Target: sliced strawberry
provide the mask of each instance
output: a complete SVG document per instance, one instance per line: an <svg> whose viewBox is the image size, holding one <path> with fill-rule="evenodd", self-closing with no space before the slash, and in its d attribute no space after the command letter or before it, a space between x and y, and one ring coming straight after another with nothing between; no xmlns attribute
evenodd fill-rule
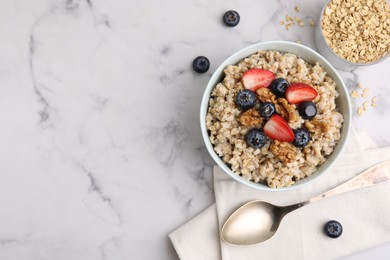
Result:
<svg viewBox="0 0 390 260"><path fill-rule="evenodd" d="M296 84L291 84L287 89L285 93L286 98L290 104L296 104L305 101L310 101L316 98L317 96L317 92L314 88L309 85L302 83L294 83Z"/></svg>
<svg viewBox="0 0 390 260"><path fill-rule="evenodd" d="M275 74L272 72L268 70L256 68L252 68L244 73L241 79L242 82L245 88L250 90L255 91L259 88L269 87L271 83L275 78Z"/></svg>
<svg viewBox="0 0 390 260"><path fill-rule="evenodd" d="M294 140L294 134L292 130L286 121L280 116L276 114L274 114L266 123L264 126L263 130L264 132L269 138L283 142L293 142Z"/></svg>

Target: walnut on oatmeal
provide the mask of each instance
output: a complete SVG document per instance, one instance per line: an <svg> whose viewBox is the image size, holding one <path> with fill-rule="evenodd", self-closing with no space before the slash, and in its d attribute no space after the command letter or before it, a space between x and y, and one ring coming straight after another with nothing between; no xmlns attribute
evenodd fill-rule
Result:
<svg viewBox="0 0 390 260"><path fill-rule="evenodd" d="M326 134L332 126L332 122L328 122L323 120L312 119L314 120L309 121L305 121L304 125L310 132L314 132Z"/></svg>
<svg viewBox="0 0 390 260"><path fill-rule="evenodd" d="M263 123L263 119L260 115L257 109L249 109L240 115L238 121L244 126L252 126L256 125L261 124Z"/></svg>
<svg viewBox="0 0 390 260"><path fill-rule="evenodd" d="M263 102L270 102L274 104L274 105L277 104L276 96L271 92L269 88L260 88L256 90L256 93L259 100Z"/></svg>
<svg viewBox="0 0 390 260"><path fill-rule="evenodd" d="M270 147L271 150L274 155L281 161L285 163L290 163L296 160L296 156L297 152L296 148L289 143L277 141L278 140L274 140Z"/></svg>
<svg viewBox="0 0 390 260"><path fill-rule="evenodd" d="M275 105L275 109L278 114L282 116L282 117L288 121L288 114L287 110L282 106L278 104L280 103L276 103Z"/></svg>
<svg viewBox="0 0 390 260"><path fill-rule="evenodd" d="M291 124L297 122L300 118L296 108L294 105L289 104L287 100L283 98L278 98L277 100L278 102L281 106L280 110L285 110L282 112L282 117L283 117ZM284 113L285 115L284 117L283 115Z"/></svg>

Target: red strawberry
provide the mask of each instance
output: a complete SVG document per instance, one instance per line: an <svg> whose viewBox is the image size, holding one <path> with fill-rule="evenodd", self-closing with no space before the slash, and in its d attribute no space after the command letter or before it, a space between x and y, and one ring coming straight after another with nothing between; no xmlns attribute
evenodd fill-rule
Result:
<svg viewBox="0 0 390 260"><path fill-rule="evenodd" d="M263 130L264 132L269 138L283 142L293 142L294 140L294 134L292 130L286 121L280 116L276 114L274 114L266 123L264 126Z"/></svg>
<svg viewBox="0 0 390 260"><path fill-rule="evenodd" d="M316 98L317 94L317 92L314 88L309 85L302 83L294 83L296 84L291 84L287 89L285 93L286 98L290 104L296 104L305 101L310 101Z"/></svg>
<svg viewBox="0 0 390 260"><path fill-rule="evenodd" d="M269 87L269 86L274 79L275 77L274 73L268 70L256 68L252 68L244 73L241 79L242 82L245 88L250 90L255 91L259 88Z"/></svg>

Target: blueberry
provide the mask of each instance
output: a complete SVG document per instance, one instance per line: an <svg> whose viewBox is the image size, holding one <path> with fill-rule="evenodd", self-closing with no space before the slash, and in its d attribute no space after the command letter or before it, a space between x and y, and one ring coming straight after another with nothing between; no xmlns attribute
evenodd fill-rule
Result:
<svg viewBox="0 0 390 260"><path fill-rule="evenodd" d="M267 138L263 131L255 128L248 131L245 136L246 143L250 146L256 149L262 148L267 142L268 139Z"/></svg>
<svg viewBox="0 0 390 260"><path fill-rule="evenodd" d="M332 220L325 224L325 232L328 236L332 238L336 238L340 236L342 234L343 230L342 226L338 221Z"/></svg>
<svg viewBox="0 0 390 260"><path fill-rule="evenodd" d="M311 119L316 115L317 111L316 105L313 102L309 101L303 101L299 106L298 111L300 115L303 119Z"/></svg>
<svg viewBox="0 0 390 260"><path fill-rule="evenodd" d="M310 141L310 134L306 129L300 128L295 130L294 131L294 138L293 145L297 147L303 147L307 145Z"/></svg>
<svg viewBox="0 0 390 260"><path fill-rule="evenodd" d="M237 11L232 10L230 10L226 12L223 17L223 21L226 26L232 27L236 26L239 22L240 20L240 16Z"/></svg>
<svg viewBox="0 0 390 260"><path fill-rule="evenodd" d="M265 102L261 104L259 110L261 116L265 118L268 118L272 116L275 112L275 107L273 103L269 102Z"/></svg>
<svg viewBox="0 0 390 260"><path fill-rule="evenodd" d="M252 108L256 105L257 101L257 100L256 96L254 92L250 90L242 90L237 94L236 99L236 104L239 108L243 110L247 110Z"/></svg>
<svg viewBox="0 0 390 260"><path fill-rule="evenodd" d="M277 79L273 80L270 86L270 88L271 92L275 94L278 97L284 97L286 89L289 87L289 84L286 79L282 78L275 78Z"/></svg>
<svg viewBox="0 0 390 260"><path fill-rule="evenodd" d="M209 70L210 64L210 63L207 57L203 56L198 56L193 60L193 64L192 65L194 70L199 73L204 73Z"/></svg>

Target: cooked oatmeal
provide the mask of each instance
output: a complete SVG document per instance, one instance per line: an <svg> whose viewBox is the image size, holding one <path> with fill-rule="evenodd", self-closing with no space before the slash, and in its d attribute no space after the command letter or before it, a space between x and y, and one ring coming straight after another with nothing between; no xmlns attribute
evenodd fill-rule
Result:
<svg viewBox="0 0 390 260"><path fill-rule="evenodd" d="M224 71L225 76L222 82L218 83L211 94L208 111L206 118L206 125L215 151L232 170L247 180L264 183L273 188L288 187L297 181L314 173L318 167L325 162L327 157L333 150L340 138L343 116L337 110L335 100L338 96L335 83L318 63L312 65L295 55L288 53L280 53L276 51L261 51L245 59L236 65L227 67ZM254 149L246 144L245 135L251 128L263 126L264 121L255 110L241 111L235 103L235 98L238 92L244 89L241 79L243 73L252 68L259 68L268 70L273 72L277 78L284 78L291 84L300 82L311 86L319 93L313 101L317 108L317 115L310 120L304 120L297 112L296 105L289 104L282 98L277 98L266 88L261 88L256 91L256 95L261 102L274 102L277 113L283 117L292 129L305 128L310 132L311 140L304 148L295 147L290 143L270 139L261 149Z"/></svg>

